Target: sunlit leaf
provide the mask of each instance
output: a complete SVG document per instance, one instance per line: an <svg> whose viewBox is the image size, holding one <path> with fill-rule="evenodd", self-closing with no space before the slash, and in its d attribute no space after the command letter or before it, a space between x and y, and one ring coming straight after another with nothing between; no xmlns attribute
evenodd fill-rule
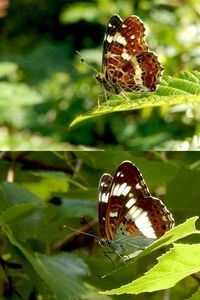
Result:
<svg viewBox="0 0 200 300"><path fill-rule="evenodd" d="M196 71L191 73L185 72L178 74L174 77L168 77L164 79L162 84L156 93L140 94L130 93L126 94L127 99L121 95L111 95L108 101L104 103L83 115L81 115L75 118L70 125L70 128L85 120L103 115L112 113L116 112L133 110L140 109L147 107L151 107L167 105L167 106L180 104L185 103L196 103L200 102L200 86L198 80L200 74Z"/></svg>

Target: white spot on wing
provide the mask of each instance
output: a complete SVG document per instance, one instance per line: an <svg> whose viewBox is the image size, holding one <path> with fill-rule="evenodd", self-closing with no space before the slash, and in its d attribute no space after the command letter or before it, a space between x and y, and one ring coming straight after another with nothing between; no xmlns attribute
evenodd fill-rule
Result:
<svg viewBox="0 0 200 300"><path fill-rule="evenodd" d="M120 178L124 177L124 174L121 172L117 172L116 176L118 177L122 177Z"/></svg>
<svg viewBox="0 0 200 300"><path fill-rule="evenodd" d="M140 184L141 183L137 183L135 186L136 189L141 189L142 188Z"/></svg>
<svg viewBox="0 0 200 300"><path fill-rule="evenodd" d="M128 61L129 60L130 60L132 56L125 52L123 53L121 54L123 55L121 55L123 59Z"/></svg>
<svg viewBox="0 0 200 300"><path fill-rule="evenodd" d="M125 196L127 196L132 187L127 185L126 185L123 191L121 191L121 194Z"/></svg>
<svg viewBox="0 0 200 300"><path fill-rule="evenodd" d="M109 195L109 193L102 193L100 199L101 202L108 203Z"/></svg>
<svg viewBox="0 0 200 300"><path fill-rule="evenodd" d="M142 69L141 69L139 64L136 58L136 57L133 56L131 60L131 62L132 62L134 66L135 72L134 78L136 85L143 85L142 76Z"/></svg>
<svg viewBox="0 0 200 300"><path fill-rule="evenodd" d="M112 218L113 217L118 217L118 212L110 212L109 216Z"/></svg>
<svg viewBox="0 0 200 300"><path fill-rule="evenodd" d="M124 195L122 196L127 196L130 190L131 190L131 186L128 186L127 183L124 182L124 183L120 185L121 184L114 185L113 187L113 191L110 193L114 196L119 196Z"/></svg>
<svg viewBox="0 0 200 300"><path fill-rule="evenodd" d="M121 45L126 46L127 42L125 38L118 32L117 34L116 32L116 36L115 34L114 40L120 44L123 44Z"/></svg>
<svg viewBox="0 0 200 300"><path fill-rule="evenodd" d="M126 215L127 220L128 219L131 219L135 221L137 218L143 211L142 209L137 207L138 206L135 206L131 207L131 208Z"/></svg>
<svg viewBox="0 0 200 300"><path fill-rule="evenodd" d="M164 214L161 218L163 221L167 222L168 220Z"/></svg>
<svg viewBox="0 0 200 300"><path fill-rule="evenodd" d="M118 193L119 185L117 184L112 186L111 195L116 196L118 196Z"/></svg>
<svg viewBox="0 0 200 300"><path fill-rule="evenodd" d="M134 205L137 200L133 198L131 198L126 204L125 206L128 208L129 208Z"/></svg>
<svg viewBox="0 0 200 300"><path fill-rule="evenodd" d="M154 230L152 226L152 224L148 216L147 212L143 211L138 217L138 218L135 219L135 223L138 228L142 233L145 236L152 239L157 238L157 237Z"/></svg>
<svg viewBox="0 0 200 300"><path fill-rule="evenodd" d="M113 40L113 36L111 35L107 35L105 38L108 43L111 43Z"/></svg>

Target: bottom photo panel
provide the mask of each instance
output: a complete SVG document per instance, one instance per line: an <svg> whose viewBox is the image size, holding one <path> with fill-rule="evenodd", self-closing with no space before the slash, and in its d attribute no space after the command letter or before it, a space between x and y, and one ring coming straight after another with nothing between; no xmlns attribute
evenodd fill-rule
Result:
<svg viewBox="0 0 200 300"><path fill-rule="evenodd" d="M0 161L1 176L0 199L0 260L1 266L0 287L0 299L59 300L88 300L92 299L105 300L119 299L124 300L138 299L143 300L200 299L200 224L199 220L200 208L200 152L152 152L108 151L30 152L1 152Z"/></svg>

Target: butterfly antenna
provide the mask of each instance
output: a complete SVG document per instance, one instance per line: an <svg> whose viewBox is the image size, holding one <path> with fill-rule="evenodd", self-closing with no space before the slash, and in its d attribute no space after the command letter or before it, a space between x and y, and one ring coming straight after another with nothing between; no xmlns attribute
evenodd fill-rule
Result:
<svg viewBox="0 0 200 300"><path fill-rule="evenodd" d="M82 217L81 215L81 220L84 225L84 226L88 226L88 230L89 228L93 233L94 236L98 237L98 235L96 231L95 231L93 227L96 223L96 220L95 220L88 222L83 215Z"/></svg>
<svg viewBox="0 0 200 300"><path fill-rule="evenodd" d="M65 228L69 229L74 232L78 234L78 235L81 234L82 234L96 238L98 238L93 234L91 234L84 231L75 229L71 227L64 225L63 224L63 228Z"/></svg>
<svg viewBox="0 0 200 300"><path fill-rule="evenodd" d="M71 230L76 233L78 234L76 235L82 234L93 237L94 238L98 241L98 236L96 232L95 231L92 226L96 223L96 221L90 222L91 223L87 222L87 220L83 217L80 218L84 221L84 225L82 225L82 226L79 230L77 229L72 228L66 225L63 225L62 228L66 228ZM89 233L85 231L89 229L93 231L93 233Z"/></svg>
<svg viewBox="0 0 200 300"><path fill-rule="evenodd" d="M86 66L92 70L96 73L97 73L97 71L92 65L88 64L85 60L81 55L79 51L76 51L76 53L80 58L81 62L86 65Z"/></svg>

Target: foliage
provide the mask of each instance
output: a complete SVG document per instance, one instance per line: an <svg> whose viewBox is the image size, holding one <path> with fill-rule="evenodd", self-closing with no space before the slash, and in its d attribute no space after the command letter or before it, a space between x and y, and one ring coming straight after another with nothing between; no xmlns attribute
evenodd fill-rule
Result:
<svg viewBox="0 0 200 300"><path fill-rule="evenodd" d="M117 294L117 295L126 293L131 294L137 294L145 292L152 292L173 287L181 280L186 277L200 270L200 266L198 262L197 264L200 244L189 245L179 243L174 245L169 251L158 258L158 263L142 277L139 278L132 282L117 289L112 290L104 293L110 295ZM188 235L196 233L199 234L200 232L196 231L194 227L194 221L198 218L193 218L169 231L160 239L155 243L149 247L148 247L142 252L142 256L150 251L154 250L157 243L157 249L165 246L176 240ZM187 257L191 256L190 260L186 262ZM172 266L170 261L174 261L174 264ZM167 267L171 265L170 268Z"/></svg>
<svg viewBox="0 0 200 300"><path fill-rule="evenodd" d="M121 300L132 299L130 294L140 294L134 299L165 299L165 294L168 293L168 299L185 299L190 297L195 299L198 295L199 282L198 277L199 267L199 232L195 228L196 216L200 209L199 199L200 195L199 187L200 173L199 154L195 152L168 152L164 153L156 152L131 152L119 151L93 152L80 151L76 152L6 152L2 154L0 162L1 174L0 197L1 259L1 287L2 299L39 299L74 299L115 299L115 294L121 294ZM98 180L103 172L114 173L118 165L125 159L129 159L140 168L152 194L162 199L173 214L177 226L144 250L131 253L124 262L112 252L104 256L104 249L98 243L99 238L97 221L97 192Z"/></svg>
<svg viewBox="0 0 200 300"><path fill-rule="evenodd" d="M2 110L0 118L0 141L1 149L8 150L16 150L33 149L38 150L89 149L93 148L108 149L134 149L138 150L161 149L185 149L185 143L189 143L188 149L199 149L199 76L196 70L199 65L198 44L198 2L185 1L180 5L170 1L166 4L161 1L97 1L68 1L64 0L54 1L34 1L17 0L11 2L6 15L0 19L2 25L0 31L2 38L0 44L0 106ZM147 29L147 39L150 49L156 52L165 68L165 74L159 90L155 94L145 95L129 94L128 101L121 96L110 95L106 104L101 88L93 77L93 71L82 64L76 54L76 50L80 50L86 62L100 70L101 56L101 48L105 27L110 16L117 12L124 18L131 14L135 14L141 17ZM182 74L187 74L186 81L191 82L191 88L186 82L182 85L183 81ZM172 94L172 89L178 89L176 97ZM69 128L69 127L85 119L85 122ZM196 136L198 142L194 143ZM101 106L97 108L99 101Z"/></svg>
<svg viewBox="0 0 200 300"><path fill-rule="evenodd" d="M107 102L103 105L84 115L79 117L72 122L71 127L84 120L98 116L110 113L121 111L131 110L143 108L147 107L175 105L183 103L190 103L200 102L200 96L199 98L200 91L200 87L199 83L200 79L200 72L187 73L189 72L184 72L179 74L178 74L177 78L167 78L164 85L160 87L156 95L152 94L146 94L142 95L134 96L133 97L131 93L127 93L128 97L124 95L125 99L121 96L111 96Z"/></svg>

